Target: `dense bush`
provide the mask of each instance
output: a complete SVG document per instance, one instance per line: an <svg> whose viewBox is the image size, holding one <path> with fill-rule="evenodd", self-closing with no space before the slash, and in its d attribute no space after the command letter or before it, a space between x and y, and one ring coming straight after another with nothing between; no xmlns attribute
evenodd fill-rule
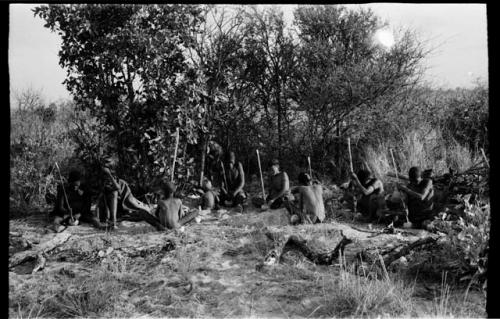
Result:
<svg viewBox="0 0 500 319"><path fill-rule="evenodd" d="M75 145L68 135L69 129L68 123L70 110L70 105L62 103L57 107L54 103L47 107L42 100L41 93L28 89L17 95L17 107L12 109L11 116L11 129L10 162L11 173L10 188L10 207L11 211L19 210L23 211L46 206L45 193L55 193L55 180L60 178L54 169L56 161L59 165L63 176L67 174L69 160L73 155Z"/></svg>

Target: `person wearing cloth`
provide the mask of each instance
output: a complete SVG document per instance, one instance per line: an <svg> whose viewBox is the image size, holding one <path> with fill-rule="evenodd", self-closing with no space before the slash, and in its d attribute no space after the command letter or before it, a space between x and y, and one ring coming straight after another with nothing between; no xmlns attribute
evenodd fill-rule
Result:
<svg viewBox="0 0 500 319"><path fill-rule="evenodd" d="M267 205L270 209L277 209L283 206L286 207L287 203L293 200L293 197L290 192L289 179L287 173L283 171L280 171L280 167L278 159L273 159L270 163L270 171L271 175L268 182L269 188L268 192L269 194L266 199Z"/></svg>
<svg viewBox="0 0 500 319"><path fill-rule="evenodd" d="M227 156L224 170L220 174L224 176L222 179L224 182L220 199L223 204L227 201L231 203L230 206L235 207L239 207L241 211L243 209L243 205L246 200L247 196L243 189L245 185L245 176L242 164L238 161L236 161L236 157L234 152L229 152L228 156Z"/></svg>
<svg viewBox="0 0 500 319"><path fill-rule="evenodd" d="M291 220L292 224L301 223L321 223L325 218L325 210L323 198L323 187L319 184L313 184L308 173L300 173L298 177L299 183L301 185L291 188L291 194L298 194L298 202L289 205L294 208L289 212L292 214Z"/></svg>
<svg viewBox="0 0 500 319"><path fill-rule="evenodd" d="M384 190L382 182L378 179L373 177L371 173L367 170L363 169L358 171L358 173L351 172L351 182L356 190L361 193L361 197L357 202L357 207L364 220L369 221L375 220L376 218L381 217L384 211L387 211L384 195Z"/></svg>
<svg viewBox="0 0 500 319"><path fill-rule="evenodd" d="M80 171L76 170L72 170L69 174L68 178L68 182L64 187L60 184L57 189L56 203L54 209L50 214L53 219L54 228L56 232L60 232L66 228L65 225L74 226L78 225L80 221L90 223L99 229L104 227L95 216L91 213L91 202L90 193L82 183L82 175Z"/></svg>
<svg viewBox="0 0 500 319"><path fill-rule="evenodd" d="M112 229L117 229L117 222L118 218L124 220L135 221L139 221L143 220L150 224L157 229L161 231L165 229L157 218L151 213L151 209L146 205L136 199L133 195L127 182L117 177L113 169L114 163L109 157L105 162L102 168L102 177L101 194L99 202L99 210L105 212L101 216L101 221L104 217L111 225Z"/></svg>
<svg viewBox="0 0 500 319"><path fill-rule="evenodd" d="M429 178L422 178L422 174L420 168L416 167L411 167L409 171L409 184L406 186L400 186L400 189L408 196L408 203L409 219L415 228L425 228L428 222L432 221L434 214L433 210L434 204L434 192L432 180Z"/></svg>

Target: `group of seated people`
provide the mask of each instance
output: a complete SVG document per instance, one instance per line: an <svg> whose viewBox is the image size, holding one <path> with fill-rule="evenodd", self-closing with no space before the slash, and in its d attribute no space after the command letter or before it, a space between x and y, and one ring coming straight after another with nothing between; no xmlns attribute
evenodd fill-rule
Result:
<svg viewBox="0 0 500 319"><path fill-rule="evenodd" d="M99 195L94 213L91 209L91 197L89 191L82 183L82 174L75 170L70 172L67 184L63 187L59 185L54 209L51 213L56 231L60 232L68 226L76 225L80 222L87 222L100 229L117 229L117 220L145 221L160 231L178 228L190 221L196 216L197 211L184 212L181 199L175 198L176 185L172 182L166 182L155 192L161 197L154 209L135 198L127 182L117 177L112 160L108 159L102 164ZM304 223L319 223L325 220L325 208L323 198L323 187L317 182L313 182L308 173L300 173L298 177L299 186L291 187L287 173L280 170L280 164L276 158L269 163L270 172L267 195L262 206L272 209L283 207L290 213L291 224ZM220 190L215 190L210 179L205 179L202 186L203 194L200 200L200 206L204 209L217 209L221 206L235 207L242 211L248 196L244 190L245 182L245 175L242 164L236 160L235 152L229 152L224 162L220 160L214 167L220 167ZM382 182L374 177L366 170L360 170L357 174L351 173L351 180L347 187L354 200L354 210L359 210L363 219L367 221L381 218L390 214L388 207L395 204L393 199L384 197L384 188ZM416 167L411 167L409 174L410 184L397 187L408 196L409 219L415 227L422 227L424 221L432 218L433 198L433 188L431 179L422 179L420 170ZM396 221L405 221L396 214L392 214Z"/></svg>
<svg viewBox="0 0 500 319"><path fill-rule="evenodd" d="M434 218L434 189L431 177L424 177L419 167L411 167L408 174L409 182L407 186L397 184L394 194L385 194L383 183L378 179L373 177L371 173L367 170L361 170L356 174L351 171L351 182L344 187L352 191L347 193L350 198L353 205L353 209L359 211L361 220L369 222L370 221L381 220L389 218L398 226L407 222L406 216L414 228L424 228ZM356 193L361 193L358 200ZM399 191L405 194L403 196Z"/></svg>

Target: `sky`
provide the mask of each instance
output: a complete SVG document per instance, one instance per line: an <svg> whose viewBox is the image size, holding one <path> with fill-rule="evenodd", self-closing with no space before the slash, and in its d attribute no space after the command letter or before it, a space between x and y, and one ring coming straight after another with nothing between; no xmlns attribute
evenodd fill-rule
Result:
<svg viewBox="0 0 500 319"><path fill-rule="evenodd" d="M391 3L373 3L360 5L346 5L353 8L368 7L377 15L389 23L390 28L410 28L416 31L420 37L433 52L425 59L424 65L428 68L423 79L437 88L474 87L475 79L480 78L487 82L488 74L487 25L486 4L413 4ZM35 18L30 10L39 4L11 4L9 19L9 68L11 99L13 93L30 88L40 91L47 102L51 102L71 98L63 83L66 73L59 65L58 53L61 42L59 36L43 26L43 19ZM293 11L297 5L276 5L283 10L285 19L289 25L293 18Z"/></svg>

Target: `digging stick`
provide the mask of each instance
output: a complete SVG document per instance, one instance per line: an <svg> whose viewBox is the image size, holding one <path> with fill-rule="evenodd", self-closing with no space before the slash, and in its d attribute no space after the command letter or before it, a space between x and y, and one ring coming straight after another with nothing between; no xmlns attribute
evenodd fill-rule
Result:
<svg viewBox="0 0 500 319"><path fill-rule="evenodd" d="M311 163L310 156L308 156L308 164L310 175L311 180L312 178L312 174Z"/></svg>
<svg viewBox="0 0 500 319"><path fill-rule="evenodd" d="M225 170L223 162L221 162L221 166L224 180L225 187L227 192L229 191L228 188L227 180L226 177Z"/></svg>
<svg viewBox="0 0 500 319"><path fill-rule="evenodd" d="M61 182L61 184L63 192L64 197L70 213L71 220L73 220L73 216L71 207L70 207L69 203L65 189L64 185L64 181L63 181L61 173L58 165L56 161L55 164L55 165L58 171Z"/></svg>
<svg viewBox="0 0 500 319"><path fill-rule="evenodd" d="M348 148L349 158L350 168L351 172L354 172L353 168L352 157L351 148L350 139L349 137L347 138L348 144Z"/></svg>
<svg viewBox="0 0 500 319"><path fill-rule="evenodd" d="M261 165L260 157L258 149L256 151L258 161L259 171L260 175L261 183L263 198L264 202L266 200L265 193L263 178L262 172Z"/></svg>
<svg viewBox="0 0 500 319"><path fill-rule="evenodd" d="M488 160L486 156L483 148L481 148L481 151L484 159L488 167L489 169L490 167Z"/></svg>
<svg viewBox="0 0 500 319"><path fill-rule="evenodd" d="M179 128L177 128L176 131L176 141L174 153L174 157L172 166L171 181L172 183L174 180L175 164L176 160L178 147L179 139Z"/></svg>
<svg viewBox="0 0 500 319"><path fill-rule="evenodd" d="M392 161L395 171L397 181L399 181L398 173L394 158L392 149L390 149L391 157ZM404 201L400 196L401 202L405 211L405 215L407 223L410 223L408 216L408 211L405 203L404 202Z"/></svg>

